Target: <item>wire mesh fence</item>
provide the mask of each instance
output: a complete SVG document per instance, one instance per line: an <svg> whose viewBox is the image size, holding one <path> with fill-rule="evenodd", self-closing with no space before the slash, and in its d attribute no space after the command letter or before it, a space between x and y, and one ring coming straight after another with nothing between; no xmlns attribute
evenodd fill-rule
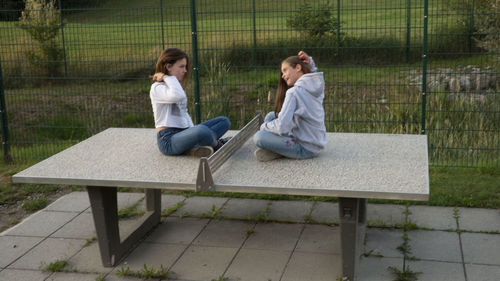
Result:
<svg viewBox="0 0 500 281"><path fill-rule="evenodd" d="M223 114L232 120L232 129L239 129L252 118L256 110L272 111L281 61L303 49L313 57L326 81L324 106L327 131L339 132L428 134L430 163L437 166L499 167L500 133L500 110L498 49L488 49L484 45L495 31L481 29L478 18L491 18L498 21L498 10L484 9L484 3L492 0L450 0L436 1L396 0L374 1L285 1L239 0L233 1L211 0L171 1L159 0L129 1L125 4L114 1L55 1L55 7L43 12L44 18L53 17L52 23L36 21L43 8L32 9L30 18L26 7L15 6L19 1L3 1L0 10L0 66L2 70L1 84L5 101L2 135L5 143L2 148L4 157L9 154L15 162L38 161L109 127L154 127L149 95L150 80L157 57L165 47L178 47L188 52L193 63L193 76L187 88L190 112L197 123ZM35 36L37 32L47 36Z"/></svg>

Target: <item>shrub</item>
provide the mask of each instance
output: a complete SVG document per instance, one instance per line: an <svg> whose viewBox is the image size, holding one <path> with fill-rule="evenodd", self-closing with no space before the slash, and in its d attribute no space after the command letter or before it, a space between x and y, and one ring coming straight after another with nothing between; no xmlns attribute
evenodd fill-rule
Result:
<svg viewBox="0 0 500 281"><path fill-rule="evenodd" d="M333 8L328 3L320 5L319 7L315 9L308 3L304 3L299 7L299 11L293 14L290 19L287 20L287 26L304 33L309 36L314 37L333 36L337 36L338 30L340 24L337 18L332 13Z"/></svg>
<svg viewBox="0 0 500 281"><path fill-rule="evenodd" d="M490 52L495 53L500 52L500 2L495 0L481 0L479 5L478 12L479 16L475 17L475 24L477 29L478 35L475 39L480 47Z"/></svg>
<svg viewBox="0 0 500 281"><path fill-rule="evenodd" d="M26 0L25 7L17 24L21 28L26 31L37 44L38 50L30 51L26 51L26 56L30 64L44 72L44 74L52 77L57 76L61 73L60 69L64 58L64 51L59 45L57 40L61 23L60 18L60 12L56 7L55 0Z"/></svg>

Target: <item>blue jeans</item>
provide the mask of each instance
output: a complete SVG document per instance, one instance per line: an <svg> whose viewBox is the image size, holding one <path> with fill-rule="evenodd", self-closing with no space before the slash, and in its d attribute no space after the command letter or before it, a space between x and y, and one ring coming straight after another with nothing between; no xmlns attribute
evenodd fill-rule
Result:
<svg viewBox="0 0 500 281"><path fill-rule="evenodd" d="M164 155L178 155L182 154L188 150L198 146L209 146L214 147L216 141L224 135L230 129L230 120L226 117L217 117L192 127L186 128L167 128L158 132L157 137L157 141L159 149Z"/></svg>
<svg viewBox="0 0 500 281"><path fill-rule="evenodd" d="M305 149L302 145L298 143L296 139L290 136L286 135L281 136L270 132L261 130L256 133L253 137L253 141L257 147L274 152L289 158L300 159L313 158L315 154ZM276 118L274 112L270 112L265 116L264 122L270 122Z"/></svg>

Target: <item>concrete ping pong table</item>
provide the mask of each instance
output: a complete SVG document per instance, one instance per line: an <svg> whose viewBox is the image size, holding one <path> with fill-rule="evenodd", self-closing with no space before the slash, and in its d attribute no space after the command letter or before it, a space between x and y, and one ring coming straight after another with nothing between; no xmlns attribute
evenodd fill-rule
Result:
<svg viewBox="0 0 500 281"><path fill-rule="evenodd" d="M427 139L426 135L334 133L327 133L328 144L318 157L306 160L280 159L268 162L258 162L253 155L255 148L251 136L258 130L263 117L259 114L240 131L228 131L234 137L221 149L207 159L184 156L165 156L158 151L156 143L156 131L152 129L110 128L51 157L13 176L13 183L24 183L80 185L87 186L103 265L108 267L116 265L132 247L161 221L161 190L185 190L323 196L339 197L339 210L343 275L352 281L356 280L356 270L362 249L366 219L366 198L406 200L428 200L429 190ZM117 187L144 188L146 212L132 233L127 237L120 239L117 210Z"/></svg>

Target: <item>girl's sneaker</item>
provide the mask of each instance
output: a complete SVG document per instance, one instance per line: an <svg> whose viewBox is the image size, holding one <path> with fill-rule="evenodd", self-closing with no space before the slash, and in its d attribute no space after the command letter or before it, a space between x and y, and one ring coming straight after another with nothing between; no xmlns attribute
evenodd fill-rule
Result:
<svg viewBox="0 0 500 281"><path fill-rule="evenodd" d="M229 141L232 137L227 137L225 138L221 138L218 140L218 144L217 145L214 149L214 151L217 151L218 150Z"/></svg>
<svg viewBox="0 0 500 281"><path fill-rule="evenodd" d="M200 157L209 157L214 151L212 147L208 146L199 146L188 150L186 154L190 156Z"/></svg>
<svg viewBox="0 0 500 281"><path fill-rule="evenodd" d="M258 161L265 162L273 160L278 158L282 158L283 156L274 152L267 150L259 148L253 153Z"/></svg>

